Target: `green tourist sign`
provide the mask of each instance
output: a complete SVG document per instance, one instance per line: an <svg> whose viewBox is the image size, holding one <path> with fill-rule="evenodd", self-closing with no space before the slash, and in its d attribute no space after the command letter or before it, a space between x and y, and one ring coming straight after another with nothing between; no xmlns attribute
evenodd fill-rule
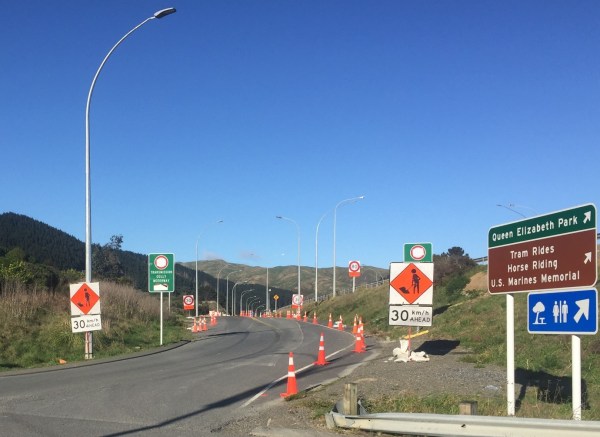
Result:
<svg viewBox="0 0 600 437"><path fill-rule="evenodd" d="M493 227L488 232L488 289L490 293L505 293L553 290L569 288L594 286L597 278L596 259L596 207L592 203L569 209Z"/></svg>

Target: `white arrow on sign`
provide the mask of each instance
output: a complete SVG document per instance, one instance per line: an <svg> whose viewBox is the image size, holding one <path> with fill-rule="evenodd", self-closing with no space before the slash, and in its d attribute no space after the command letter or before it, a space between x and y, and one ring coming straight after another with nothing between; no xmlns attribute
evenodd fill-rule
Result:
<svg viewBox="0 0 600 437"><path fill-rule="evenodd" d="M591 220L591 211L587 211L586 213L585 211L583 223L586 223Z"/></svg>
<svg viewBox="0 0 600 437"><path fill-rule="evenodd" d="M587 252L585 255L585 256L584 264L588 264L587 263L591 262L592 258L592 252Z"/></svg>
<svg viewBox="0 0 600 437"><path fill-rule="evenodd" d="M589 299L585 299L583 300L575 301L576 304L579 308L578 312L575 314L574 319L577 324L581 318L582 314L584 316L587 321L589 318L589 307L590 301Z"/></svg>

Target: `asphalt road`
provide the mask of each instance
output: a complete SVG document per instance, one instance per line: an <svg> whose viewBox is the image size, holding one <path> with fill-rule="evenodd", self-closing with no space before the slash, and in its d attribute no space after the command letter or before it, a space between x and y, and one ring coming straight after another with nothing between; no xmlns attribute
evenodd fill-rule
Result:
<svg viewBox="0 0 600 437"><path fill-rule="evenodd" d="M0 373L0 436L184 436L214 435L227 422L243 415L245 410L270 401L281 401L280 393L286 392L289 351L293 352L298 388L302 390L339 376L361 360L364 354L353 354L354 338L351 334L312 324L283 319L256 319L228 317L219 319L218 325L205 332L197 334L197 340L168 350L100 362L87 362L80 365L24 372ZM324 366L311 366L317 357L321 331L325 337L325 351L331 364Z"/></svg>

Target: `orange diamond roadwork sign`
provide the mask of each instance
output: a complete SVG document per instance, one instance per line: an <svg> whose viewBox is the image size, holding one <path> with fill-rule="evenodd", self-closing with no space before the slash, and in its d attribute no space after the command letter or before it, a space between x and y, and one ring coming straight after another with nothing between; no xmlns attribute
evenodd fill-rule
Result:
<svg viewBox="0 0 600 437"><path fill-rule="evenodd" d="M432 305L433 297L433 263L390 263L390 295L389 304L409 304Z"/></svg>
<svg viewBox="0 0 600 437"><path fill-rule="evenodd" d="M100 314L99 283L80 283L76 284L70 284L71 316L78 316L92 314Z"/></svg>

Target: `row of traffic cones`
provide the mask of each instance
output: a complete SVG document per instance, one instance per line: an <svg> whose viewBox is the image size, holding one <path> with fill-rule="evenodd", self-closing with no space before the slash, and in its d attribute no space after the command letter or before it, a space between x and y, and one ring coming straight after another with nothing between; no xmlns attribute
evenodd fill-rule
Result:
<svg viewBox="0 0 600 437"><path fill-rule="evenodd" d="M208 331L208 327L206 319L206 317L201 317L195 318L194 316L193 321L193 325L191 329L192 332L195 333L201 332ZM217 324L217 319L216 315L212 314L211 313L210 320L210 326L216 326Z"/></svg>
<svg viewBox="0 0 600 437"><path fill-rule="evenodd" d="M281 397L285 397L296 394L298 393L293 356L293 352L289 352L289 357L288 366L287 387L286 392L280 394ZM364 338L364 327L360 318L360 322L357 326L355 349L354 353L362 353L366 351L366 346ZM312 364L321 366L331 364L326 359L324 340L324 334L321 332L317 360Z"/></svg>
<svg viewBox="0 0 600 437"><path fill-rule="evenodd" d="M279 395L282 397L287 397L298 393L297 384L295 373L295 369L293 357L293 352L290 352L289 355L288 368L287 383L287 387L286 392ZM312 364L317 365L326 365L330 363L326 361L324 342L324 335L325 334L321 333L320 338L317 360Z"/></svg>

